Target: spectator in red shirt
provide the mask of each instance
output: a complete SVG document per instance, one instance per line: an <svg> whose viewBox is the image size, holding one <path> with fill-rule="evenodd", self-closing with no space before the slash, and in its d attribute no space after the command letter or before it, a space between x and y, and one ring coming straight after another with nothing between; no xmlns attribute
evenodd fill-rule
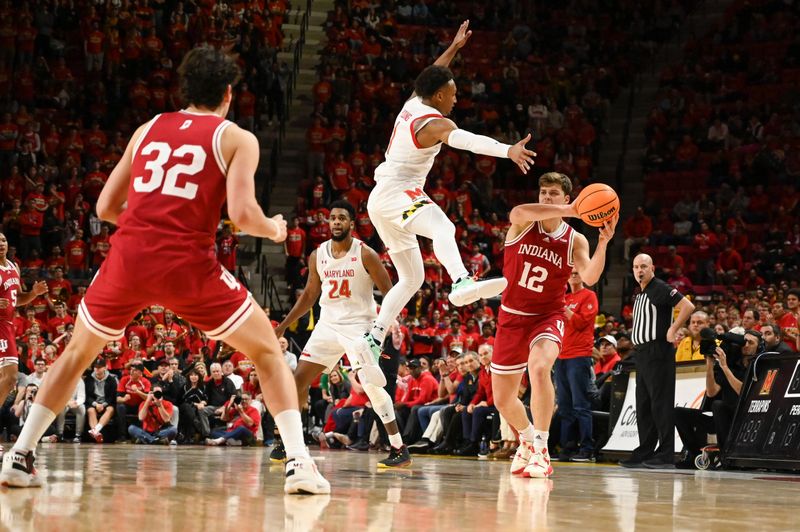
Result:
<svg viewBox="0 0 800 532"><path fill-rule="evenodd" d="M156 385L139 406L138 418L142 425L141 427L134 424L129 425L128 434L137 443L171 445L177 435L177 427L171 424L174 406L171 402L164 398L161 386Z"/></svg>
<svg viewBox="0 0 800 532"><path fill-rule="evenodd" d="M555 379L557 394L558 414L561 420L561 435L562 461L572 461L585 462L594 461L594 443L592 439L591 392L594 376L592 372L593 365L592 352L594 341L594 326L598 311L598 302L596 294L591 290L585 287L579 274L574 268L568 282L570 290L566 296L564 335L563 345L555 365ZM578 452L568 448L568 442L577 442L579 446Z"/></svg>
<svg viewBox="0 0 800 532"><path fill-rule="evenodd" d="M411 332L411 336L413 341L412 352L412 356L417 357L426 356L430 357L433 352L435 337L435 332L433 328L429 326L428 320L427 316L420 316L418 325L413 328Z"/></svg>
<svg viewBox="0 0 800 532"><path fill-rule="evenodd" d="M248 86L246 82L242 82L240 88L239 93L236 99L237 121L238 125L249 131L254 131L255 127L256 106L257 100L255 94L248 90Z"/></svg>
<svg viewBox="0 0 800 532"><path fill-rule="evenodd" d="M408 387L401 400L395 403L396 420L401 431L405 428L406 423L413 407L424 405L429 402L437 399L438 395L439 383L429 371L423 370L422 365L419 359L412 359L407 362L407 367L411 375L411 379L408 383Z"/></svg>
<svg viewBox="0 0 800 532"><path fill-rule="evenodd" d="M93 254L93 260L92 264L94 272L98 270L107 256L111 248L109 230L109 226L104 223L101 227L100 233L91 239L91 250Z"/></svg>
<svg viewBox="0 0 800 532"><path fill-rule="evenodd" d="M141 360L135 359L131 363L129 375L123 377L118 384L116 404L118 428L120 435L128 433L127 415L134 411L139 412L139 407L148 397L151 387L151 382L143 377L144 367Z"/></svg>
<svg viewBox="0 0 800 532"><path fill-rule="evenodd" d="M694 254L696 262L697 281L701 284L709 284L713 281L714 257L718 251L719 245L718 237L710 228L706 222L701 222L701 232L694 236Z"/></svg>
<svg viewBox="0 0 800 532"><path fill-rule="evenodd" d="M297 282L299 277L300 265L305 256L307 243L306 238L306 233L300 226L300 218L295 216L292 220L291 226L287 231L287 236L284 242L284 249L286 256L285 270L287 278L287 282L290 286L294 286Z"/></svg>
<svg viewBox="0 0 800 532"><path fill-rule="evenodd" d="M55 317L51 318L48 323L48 329L51 339L55 339L65 333L67 325L74 324L73 318L66 313L66 306L64 302L59 302L54 305L55 313Z"/></svg>
<svg viewBox="0 0 800 532"><path fill-rule="evenodd" d="M227 429L217 429L212 432L210 438L206 439L206 445L217 446L221 445L236 446L253 444L261 421L261 416L258 410L253 404L253 400L251 394L247 392L242 392L241 396L235 397L228 405L222 416L222 420L228 423Z"/></svg>
<svg viewBox="0 0 800 532"><path fill-rule="evenodd" d="M459 456L474 456L479 454L479 444L481 440L481 435L487 432L486 419L489 415L496 413L496 408L494 404L490 366L493 352L493 347L485 344L478 347L478 353L481 365L478 377L478 389L466 409L461 412L464 445L453 453Z"/></svg>
<svg viewBox="0 0 800 532"><path fill-rule="evenodd" d="M694 292L694 287L691 281L683 272L683 268L677 267L668 278L668 284L675 288L683 294L689 294Z"/></svg>
<svg viewBox="0 0 800 532"><path fill-rule="evenodd" d="M27 201L25 204L25 210L19 215L20 235L19 255L22 260L28 259L33 249L40 253L42 250L41 237L40 237L44 221L44 217L42 213L36 209L33 201Z"/></svg>
<svg viewBox="0 0 800 532"><path fill-rule="evenodd" d="M642 207L638 207L634 216L625 222L624 229L625 238L624 245L624 260L629 262L630 258L631 248L634 246L640 246L647 245L649 241L649 237L652 232L652 222L649 216L644 213Z"/></svg>
<svg viewBox="0 0 800 532"><path fill-rule="evenodd" d="M326 220L325 213L320 211L316 216L316 221L309 232L310 246L312 250L316 249L321 243L326 241L331 237L331 233L328 221Z"/></svg>
<svg viewBox="0 0 800 532"><path fill-rule="evenodd" d="M599 352L599 358L595 364L594 369L595 374L598 378L611 371L614 367L621 359L620 355L616 352L617 341L615 337L610 335L599 338L597 343Z"/></svg>
<svg viewBox="0 0 800 532"><path fill-rule="evenodd" d="M718 255L716 263L716 271L718 279L722 280L724 284L736 284L741 276L743 265L743 260L740 254L728 244L722 252Z"/></svg>

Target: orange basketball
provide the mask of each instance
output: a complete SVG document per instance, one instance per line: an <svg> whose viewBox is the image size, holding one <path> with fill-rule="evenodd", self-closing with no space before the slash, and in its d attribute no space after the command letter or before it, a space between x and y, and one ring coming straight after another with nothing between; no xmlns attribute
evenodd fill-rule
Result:
<svg viewBox="0 0 800 532"><path fill-rule="evenodd" d="M581 219L587 224L591 226L598 227L602 226L605 221L609 220L615 215L619 213L620 207L620 201L615 191L608 185L601 183L594 183L584 188L575 200L576 208Z"/></svg>

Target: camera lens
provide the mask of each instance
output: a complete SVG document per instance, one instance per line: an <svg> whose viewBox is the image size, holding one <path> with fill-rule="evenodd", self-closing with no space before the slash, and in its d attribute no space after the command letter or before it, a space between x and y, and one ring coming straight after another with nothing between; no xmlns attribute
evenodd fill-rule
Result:
<svg viewBox="0 0 800 532"><path fill-rule="evenodd" d="M157 390L153 392L154 397L157 399L161 399L163 397L163 393L161 390Z"/></svg>

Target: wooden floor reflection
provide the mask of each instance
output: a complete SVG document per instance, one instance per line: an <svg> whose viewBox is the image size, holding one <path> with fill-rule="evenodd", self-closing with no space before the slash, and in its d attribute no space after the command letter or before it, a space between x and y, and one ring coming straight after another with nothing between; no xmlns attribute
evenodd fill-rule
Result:
<svg viewBox="0 0 800 532"><path fill-rule="evenodd" d="M340 531L421 531L642 530L715 530L745 525L750 530L792 529L798 526L794 516L800 490L800 477L790 475L631 471L614 466L557 464L552 481L512 478L506 464L472 460L419 457L410 470L378 472L376 463L383 455L342 451L314 452L320 467L334 487L330 497L284 497L282 490L282 466L270 464L265 450L252 448L178 448L71 445L46 445L38 454L48 477L45 488L30 490L0 489L0 529L14 531L65 531L102 530L146 532L166 530L193 531Z"/></svg>

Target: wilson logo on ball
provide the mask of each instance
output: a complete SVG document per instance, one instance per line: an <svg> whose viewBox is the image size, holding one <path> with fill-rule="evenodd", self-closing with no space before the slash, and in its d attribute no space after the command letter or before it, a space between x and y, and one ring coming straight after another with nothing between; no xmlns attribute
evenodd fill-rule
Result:
<svg viewBox="0 0 800 532"><path fill-rule="evenodd" d="M593 221L601 220L608 217L612 216L616 211L616 207L612 206L610 209L604 212L592 214L588 214L588 218Z"/></svg>

